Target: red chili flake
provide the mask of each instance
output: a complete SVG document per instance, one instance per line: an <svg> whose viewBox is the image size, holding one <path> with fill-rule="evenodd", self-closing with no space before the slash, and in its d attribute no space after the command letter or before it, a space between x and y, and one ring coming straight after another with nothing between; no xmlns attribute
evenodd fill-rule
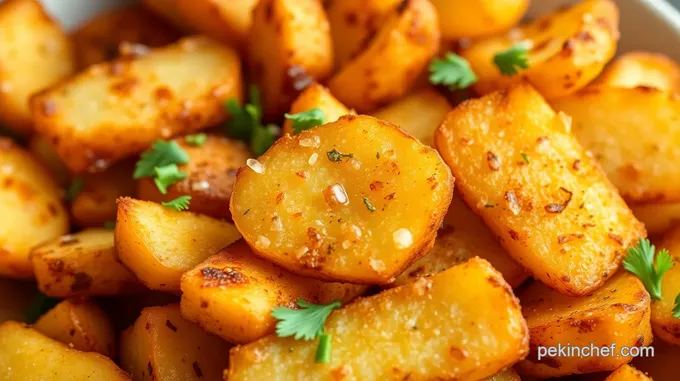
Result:
<svg viewBox="0 0 680 381"><path fill-rule="evenodd" d="M564 243L583 238L584 236L583 234L579 233L571 233L573 234L560 235L557 240L559 244L564 244Z"/></svg>
<svg viewBox="0 0 680 381"><path fill-rule="evenodd" d="M572 198L573 194L572 192L562 187L558 188L564 192L568 194L568 199L562 203L561 204L557 203L552 203L545 206L544 209L549 213L561 213L567 207L570 202Z"/></svg>

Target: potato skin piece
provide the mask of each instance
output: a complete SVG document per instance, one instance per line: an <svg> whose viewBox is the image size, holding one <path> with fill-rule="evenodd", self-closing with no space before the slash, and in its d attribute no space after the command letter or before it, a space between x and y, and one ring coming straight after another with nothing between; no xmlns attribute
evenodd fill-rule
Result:
<svg viewBox="0 0 680 381"><path fill-rule="evenodd" d="M364 113L383 106L405 94L414 83L431 58L438 52L440 43L438 16L435 9L428 0L403 0L401 5L391 11L375 36L364 51L346 65L330 79L328 86L331 92L344 104L360 113Z"/></svg>
<svg viewBox="0 0 680 381"><path fill-rule="evenodd" d="M33 122L28 100L34 92L40 91L69 76L74 72L73 54L71 41L36 0L6 0L0 4L0 42L0 109L0 124L7 127L20 134L27 135L33 131Z"/></svg>
<svg viewBox="0 0 680 381"><path fill-rule="evenodd" d="M272 309L281 306L294 309L298 298L317 304L325 304L338 300L344 304L365 292L366 286L337 283L331 283L300 277L255 256L244 241L240 240L217 253L183 275L181 285L182 291L181 308L183 317L200 325L204 330L215 334L232 343L246 344L274 332L276 321L271 315Z"/></svg>
<svg viewBox="0 0 680 381"><path fill-rule="evenodd" d="M435 150L423 145L399 128L369 116L343 116L338 121L311 129L294 136L284 135L259 160L266 170L261 174L246 166L239 170L231 201L231 209L235 224L256 254L294 273L324 280L370 284L386 284L430 249L453 194L453 176ZM333 150L354 156L331 161ZM409 237L398 242L394 236L402 233ZM346 198L344 205L338 201L338 192Z"/></svg>
<svg viewBox="0 0 680 381"><path fill-rule="evenodd" d="M185 38L165 47L153 49L147 54L136 57L125 56L113 61L95 65L54 87L34 96L31 101L37 131L50 138L58 154L74 172L101 171L117 161L146 149L155 140L181 134L191 133L220 123L228 117L222 103L228 99L241 100L241 71L239 58L234 50L208 38L199 36Z"/></svg>
<svg viewBox="0 0 680 381"><path fill-rule="evenodd" d="M619 35L618 26L619 20L618 9L613 0L585 0L572 6L543 16L526 24L520 25L518 29L505 35L491 37L474 42L469 48L463 50L460 54L469 61L479 80L473 87L481 95L518 83L527 82L534 86L547 100L570 94L584 87L600 74L605 65L614 55ZM528 56L529 68L514 76L502 76L493 61L495 54L502 52L523 41L529 41L531 45Z"/></svg>
<svg viewBox="0 0 680 381"><path fill-rule="evenodd" d="M477 38L496 34L507 30L518 23L528 8L529 0L430 0L440 14L440 27L443 39L456 40L463 38Z"/></svg>
<svg viewBox="0 0 680 381"><path fill-rule="evenodd" d="M593 85L601 85L631 88L643 86L676 93L680 92L680 66L668 57L662 54L642 51L635 51L626 53L620 56L607 66L600 76L593 83Z"/></svg>
<svg viewBox="0 0 680 381"><path fill-rule="evenodd" d="M214 336L204 332L196 325L181 318L179 304L145 308L135 323L121 334L120 362L122 367L128 371L136 381L174 380L191 381L214 380L220 379L223 369L228 366L228 352L231 345Z"/></svg>
<svg viewBox="0 0 680 381"><path fill-rule="evenodd" d="M180 13L182 18L196 30L202 34L204 34L242 50L247 43L248 34L252 25L252 12L259 0L173 0L177 2L177 8Z"/></svg>
<svg viewBox="0 0 680 381"><path fill-rule="evenodd" d="M616 271L628 247L646 235L643 225L637 221L597 164L567 131L566 117L555 113L538 93L528 85L519 85L481 98L464 102L450 113L435 133L435 144L457 179L457 190L466 202L500 238L501 245L538 280L567 295L586 295L598 288Z"/></svg>
<svg viewBox="0 0 680 381"><path fill-rule="evenodd" d="M620 367L615 371L610 374L604 381L652 381L652 379L648 377L642 372L627 364Z"/></svg>
<svg viewBox="0 0 680 381"><path fill-rule="evenodd" d="M329 364L321 365L313 363L317 342L280 338L273 335L252 343L232 348L228 381L252 380L256 379L281 380L333 379L333 375L343 375L352 380L377 380L396 379L429 380L441 379L480 380L493 375L524 357L528 350L528 331L517 300L502 276L483 259L473 258L465 263L428 278L361 299L333 312L325 322L324 331L332 337L332 356Z"/></svg>
<svg viewBox="0 0 680 381"><path fill-rule="evenodd" d="M30 257L39 289L46 295L60 298L82 296L113 296L138 292L145 289L135 277L119 260L114 245L114 232L106 229L87 229L76 233L62 236L54 240L32 249Z"/></svg>
<svg viewBox="0 0 680 381"><path fill-rule="evenodd" d="M317 83L313 83L300 93L291 106L289 114L295 114L317 108L322 110L326 119L326 123L334 122L344 115L352 114L352 112L332 95L325 87ZM293 135L294 131L292 127L292 120L286 119L283 125L283 134L287 133Z"/></svg>
<svg viewBox="0 0 680 381"><path fill-rule="evenodd" d="M156 203L128 198L121 198L118 202L118 212L115 230L115 241L120 259L137 277L145 285L150 289L176 293L180 292L180 280L183 273L191 269L222 248L241 238L240 234L231 223L206 216L187 212L179 212Z"/></svg>
<svg viewBox="0 0 680 381"><path fill-rule="evenodd" d="M680 319L673 317L673 309L675 305L675 298L680 292L680 226L676 226L666 233L661 241L657 245L658 250L667 249L673 260L674 266L662 277L662 299L652 303L651 312L651 324L656 338L675 345L680 345Z"/></svg>
<svg viewBox="0 0 680 381"><path fill-rule="evenodd" d="M69 347L40 333L36 330L20 323L10 321L0 324L0 379L7 380L38 381L50 380L69 381L131 381L132 379L112 361L108 358L98 353L90 352L83 352Z"/></svg>
<svg viewBox="0 0 680 381"><path fill-rule="evenodd" d="M137 181L137 195L139 199L157 202L167 202L184 195L192 196L189 211L223 219L232 219L229 210L229 202L238 169L245 164L250 155L248 148L241 142L214 135L208 135L206 143L199 147L187 143L184 137L173 139L190 157L189 163L178 166L180 170L188 174L188 177L170 186L165 195L161 194L152 178L142 178Z"/></svg>
<svg viewBox="0 0 680 381"><path fill-rule="evenodd" d="M44 167L39 163L26 151L7 138L0 138L0 204L3 208L0 218L0 276L29 279L33 277L33 271L29 259L30 250L35 246L45 241L53 239L67 232L69 228L68 215L62 201L62 192Z"/></svg>

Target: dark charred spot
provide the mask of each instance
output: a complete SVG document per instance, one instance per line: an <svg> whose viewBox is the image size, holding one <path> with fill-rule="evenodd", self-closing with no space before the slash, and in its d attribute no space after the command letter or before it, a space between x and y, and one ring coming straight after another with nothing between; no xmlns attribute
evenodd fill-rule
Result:
<svg viewBox="0 0 680 381"><path fill-rule="evenodd" d="M169 101L173 99L173 95L171 90L165 86L161 86L154 90L154 96L157 101L162 103L163 102Z"/></svg>
<svg viewBox="0 0 680 381"><path fill-rule="evenodd" d="M520 240L520 234L516 231L511 229L507 231L509 232L508 233L512 239L516 241Z"/></svg>
<svg viewBox="0 0 680 381"><path fill-rule="evenodd" d="M82 272L77 273L73 274L73 282L71 285L71 291L75 292L89 290L92 284L92 277L87 274Z"/></svg>
<svg viewBox="0 0 680 381"><path fill-rule="evenodd" d="M202 300L200 304L200 308L206 308L210 305L209 304L207 301L203 300Z"/></svg>
<svg viewBox="0 0 680 381"><path fill-rule="evenodd" d="M271 23L273 16L274 11L273 9L274 5L274 1L268 1L265 5L264 11L265 19L266 23Z"/></svg>
<svg viewBox="0 0 680 381"><path fill-rule="evenodd" d="M230 268L226 268L222 269L213 267L206 267L200 270L204 281L202 287L213 287L233 285L241 284L245 283L247 279L240 273Z"/></svg>
<svg viewBox="0 0 680 381"><path fill-rule="evenodd" d="M411 0L403 0L397 5L396 10L397 14L401 14L409 8Z"/></svg>
<svg viewBox="0 0 680 381"><path fill-rule="evenodd" d="M275 201L277 205L278 204L281 203L281 202L284 198L284 193L282 192L278 194Z"/></svg>
<svg viewBox="0 0 680 381"><path fill-rule="evenodd" d="M165 325L170 329L175 332L177 332L177 328L170 320L166 320L166 321Z"/></svg>
<svg viewBox="0 0 680 381"><path fill-rule="evenodd" d="M384 183L380 181L376 180L370 183L369 187L371 191L379 191L383 189L384 185Z"/></svg>
<svg viewBox="0 0 680 381"><path fill-rule="evenodd" d="M635 347L640 347L644 345L645 340L644 335L640 334L637 339L635 343L634 344Z"/></svg>
<svg viewBox="0 0 680 381"><path fill-rule="evenodd" d="M566 41L565 42L562 47L562 52L565 56L569 56L573 55L575 48L576 45L572 39L571 38Z"/></svg>
<svg viewBox="0 0 680 381"><path fill-rule="evenodd" d="M580 239L584 237L584 235L580 233L574 233L570 234L562 235L558 236L557 240L559 244L563 244L571 241Z"/></svg>
<svg viewBox="0 0 680 381"><path fill-rule="evenodd" d="M153 368L151 362L149 361L147 365L148 370L149 374L150 375L152 379L154 379L153 376Z"/></svg>
<svg viewBox="0 0 680 381"><path fill-rule="evenodd" d="M384 200L391 200L395 198L396 194L397 193L393 193L386 195L384 198Z"/></svg>
<svg viewBox="0 0 680 381"><path fill-rule="evenodd" d="M608 234L608 238L616 242L621 246L625 245L624 244L623 238L619 235L610 233Z"/></svg>
<svg viewBox="0 0 680 381"><path fill-rule="evenodd" d="M74 336L76 331L75 330L73 327L69 332L69 336L73 337Z"/></svg>
<svg viewBox="0 0 680 381"><path fill-rule="evenodd" d="M496 155L490 151L488 151L486 155L487 163L489 168L493 171L497 171L500 167L500 161Z"/></svg>
<svg viewBox="0 0 680 381"><path fill-rule="evenodd" d="M358 17L356 13L352 11L349 11L345 16L345 21L348 25L352 26L356 26L358 22Z"/></svg>
<svg viewBox="0 0 680 381"><path fill-rule="evenodd" d="M55 259L57 260L49 261L48 264L48 270L52 272L59 273L63 272L65 266L63 260L59 259Z"/></svg>
<svg viewBox="0 0 680 381"><path fill-rule="evenodd" d="M193 362L192 367L194 371L194 372L198 378L202 378L203 374L201 369L199 366L198 362Z"/></svg>
<svg viewBox="0 0 680 381"><path fill-rule="evenodd" d="M425 272L425 267L423 266L421 266L409 272L408 276L413 278L414 277L419 277L423 276Z"/></svg>
<svg viewBox="0 0 680 381"><path fill-rule="evenodd" d="M576 170L576 171L580 170L581 166L581 161L579 160L575 160L572 165L572 169Z"/></svg>
<svg viewBox="0 0 680 381"><path fill-rule="evenodd" d="M551 213L560 213L565 209L566 209L570 202L572 198L573 194L572 192L562 187L558 188L563 192L566 193L568 198L562 203L551 203L545 206L544 208L546 212Z"/></svg>
<svg viewBox="0 0 680 381"><path fill-rule="evenodd" d="M453 346L452 345L449 349L449 353L454 359L459 361L463 361L468 358L469 355L467 351L464 349Z"/></svg>
<svg viewBox="0 0 680 381"><path fill-rule="evenodd" d="M546 39L546 40L539 42L541 43L536 44L531 48L530 52L534 53L539 52L544 49L551 43L552 39Z"/></svg>

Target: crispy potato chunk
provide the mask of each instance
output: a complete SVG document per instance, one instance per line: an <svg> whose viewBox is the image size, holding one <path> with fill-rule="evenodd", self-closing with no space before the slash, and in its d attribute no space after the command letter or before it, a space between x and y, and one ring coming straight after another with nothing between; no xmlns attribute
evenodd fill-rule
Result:
<svg viewBox="0 0 680 381"><path fill-rule="evenodd" d="M92 301L76 299L69 299L61 302L38 319L33 328L46 336L85 352L97 352L109 357L115 357L115 333L108 317L103 310Z"/></svg>
<svg viewBox="0 0 680 381"><path fill-rule="evenodd" d="M316 341L296 341L292 337L280 338L272 335L250 344L232 349L228 379L232 381L262 379L273 380L331 379L333 375L345 375L347 379L368 380L405 379L424 380L445 379L478 380L491 376L524 357L528 350L528 331L517 300L502 276L483 259L473 258L467 262L436 275L362 299L332 313L325 323L324 332L332 337L332 357L329 365L314 364L314 355L317 345Z"/></svg>
<svg viewBox="0 0 680 381"><path fill-rule="evenodd" d="M433 88L427 87L416 91L397 101L370 114L379 119L381 119L399 126L426 145L433 146L433 142L434 132L441 123L452 108L448 101Z"/></svg>
<svg viewBox="0 0 680 381"><path fill-rule="evenodd" d="M262 92L262 102L264 115L267 120L278 119L288 110L300 91L310 84L314 80L322 81L331 74L333 63L333 54L328 19L319 0L261 0L254 9L252 25L249 36L248 59L251 77Z"/></svg>
<svg viewBox="0 0 680 381"><path fill-rule="evenodd" d="M323 86L316 83L309 85L296 99L291 106L290 114L294 114L310 110L316 108L320 108L323 112L327 123L334 122L344 115L353 114L350 110L340 102ZM283 125L283 133L294 134L291 120L286 119Z"/></svg>
<svg viewBox="0 0 680 381"><path fill-rule="evenodd" d="M521 375L544 378L611 370L631 361L632 357L621 350L623 346L631 347L647 345L651 343L653 337L649 321L650 309L650 297L638 278L628 273L620 273L590 295L582 297L566 296L548 288L543 284L536 282L519 293L522 309L530 331L531 343L531 352L526 360L519 362L515 367ZM538 347L548 348L559 345L585 348L598 347L615 348L607 355L602 352L588 355L554 356L538 353Z"/></svg>
<svg viewBox="0 0 680 381"><path fill-rule="evenodd" d="M227 354L231 345L214 336L204 332L196 325L181 318L179 305L175 304L161 307L150 307L144 309L134 325L123 332L121 336L121 366L130 373L135 380L180 380L184 381L217 380L221 378L222 372L228 365L228 358Z"/></svg>
<svg viewBox="0 0 680 381"><path fill-rule="evenodd" d="M428 0L407 0L402 2L387 15L375 37L368 43L367 48L332 77L328 84L329 89L343 104L360 112L367 112L389 103L405 94L414 83L431 58L438 52L440 40L438 18L436 11Z"/></svg>
<svg viewBox="0 0 680 381"><path fill-rule="evenodd" d="M632 366L647 374L651 378L655 381L673 381L677 379L678 373L678 360L680 357L680 346L668 344L660 340L655 340L650 349L654 351L644 356L638 356L631 362Z"/></svg>
<svg viewBox="0 0 680 381"><path fill-rule="evenodd" d="M673 312L676 297L680 292L680 227L675 227L665 234L661 242L657 245L659 249L667 249L673 258L674 266L662 277L662 299L655 301L652 305L651 320L652 328L656 337L666 342L673 344L680 345L680 319L674 317Z"/></svg>
<svg viewBox="0 0 680 381"><path fill-rule="evenodd" d="M517 23L525 13L529 4L529 0L479 0L475 1L463 0L431 0L440 15L440 26L442 37L448 40L457 40L463 38L477 38L496 34L508 30Z"/></svg>
<svg viewBox="0 0 680 381"><path fill-rule="evenodd" d="M637 219L641 221L650 235L657 235L662 234L672 227L680 222L680 203L655 203L651 204L630 205L630 207Z"/></svg>
<svg viewBox="0 0 680 381"><path fill-rule="evenodd" d="M37 291L35 285L27 281L22 281L4 278L0 278L0 323L11 320L18 321L25 321L27 317L27 311Z"/></svg>
<svg viewBox="0 0 680 381"><path fill-rule="evenodd" d="M88 170L101 171L116 161L145 149L157 139L196 131L224 121L228 117L222 103L229 98L241 99L241 72L239 58L231 48L204 37L187 37L174 44L152 50L140 56L125 56L117 60L92 66L65 82L33 97L31 102L37 130L51 139L58 153L72 171L81 172Z"/></svg>
<svg viewBox="0 0 680 381"><path fill-rule="evenodd" d="M457 180L457 188L465 201L500 238L502 246L537 279L567 295L586 295L598 288L618 268L627 247L645 235L644 227L635 218L597 164L566 130L567 118L554 112L537 92L527 85L521 85L477 99L465 102L450 113L435 134L435 143Z"/></svg>
<svg viewBox="0 0 680 381"><path fill-rule="evenodd" d="M142 201L129 198L121 198L118 202L118 213L115 234L116 247L121 261L150 289L172 292L180 292L180 279L183 273L196 266L208 257L241 237L235 226L227 222L188 212L179 212L152 202Z"/></svg>
<svg viewBox="0 0 680 381"><path fill-rule="evenodd" d="M128 269L121 264L114 246L114 234L112 230L98 229L88 229L77 233L62 236L36 248L31 253L31 261L39 288L44 294L54 297L99 296L113 296L144 290L143 286Z"/></svg>
<svg viewBox="0 0 680 381"><path fill-rule="evenodd" d="M39 163L27 152L8 139L0 137L0 203L2 210L0 217L0 275L18 278L31 278L34 274L28 257L32 247L66 233L69 229L68 216L62 201L62 192L43 166Z"/></svg>
<svg viewBox="0 0 680 381"><path fill-rule="evenodd" d="M249 246L242 240L222 250L183 275L181 284L182 292L181 307L183 317L198 324L207 331L216 334L232 343L246 343L251 342L273 332L276 322L271 315L272 309L279 306L292 307L299 298L315 304L326 304L336 300L346 303L365 292L366 286L337 283L328 283L295 275L253 255Z"/></svg>
<svg viewBox="0 0 680 381"><path fill-rule="evenodd" d="M605 381L652 381L652 379L648 377L643 373L631 366L626 364L627 365L623 365L613 372L607 377Z"/></svg>
<svg viewBox="0 0 680 381"><path fill-rule="evenodd" d="M69 185L71 178L71 174L67 167L55 151L47 138L38 134L33 134L29 140L27 146L27 148L33 157L39 161L48 171L52 176L58 185L65 188Z"/></svg>
<svg viewBox="0 0 680 381"><path fill-rule="evenodd" d="M662 54L639 51L623 54L611 63L596 80L593 84L620 87L632 88L641 86L650 87L665 91L676 93L680 92L680 66L668 57Z"/></svg>
<svg viewBox="0 0 680 381"><path fill-rule="evenodd" d="M5 380L40 381L48 380L71 381L131 381L131 378L112 361L99 353L79 351L50 338L23 324L11 321L0 324L0 379Z"/></svg>
<svg viewBox="0 0 680 381"><path fill-rule="evenodd" d="M528 272L510 257L508 253L497 243L495 238L480 218L472 212L459 196L454 196L444 220L444 224L439 231L433 247L428 254L415 262L411 266L398 276L392 285L399 286L409 282L415 281L421 277L433 275L463 262L473 257L478 256L490 262L495 269L499 271L512 288L517 287L528 278Z"/></svg>
<svg viewBox="0 0 680 381"><path fill-rule="evenodd" d="M545 98L550 99L569 94L581 89L595 78L614 55L619 35L618 26L618 10L613 0L585 0L569 8L562 9L534 20L505 35L491 37L474 42L469 48L463 50L461 55L469 61L479 80L473 88L480 93L485 94L520 82L529 81ZM494 56L520 43L528 45L529 51L527 56L529 68L513 76L503 76L494 63ZM468 16L461 13L461 17Z"/></svg>
<svg viewBox="0 0 680 381"><path fill-rule="evenodd" d="M252 12L259 0L173 0L177 2L177 8L180 13L182 18L196 30L201 33L241 49L246 45L248 36L252 23Z"/></svg>
<svg viewBox="0 0 680 381"><path fill-rule="evenodd" d="M139 5L132 5L112 10L98 15L78 27L71 35L73 40L76 65L81 70L91 65L111 60L119 56L119 45L124 42L139 44L151 47L159 47L172 43L180 37L180 33L165 21Z"/></svg>
<svg viewBox="0 0 680 381"><path fill-rule="evenodd" d="M248 148L240 142L215 135L208 135L206 142L202 145L197 147L186 142L185 138L174 139L190 158L189 163L178 166L181 171L187 173L188 177L168 187L166 195L160 193L152 178L143 178L137 181L137 197L143 200L148 200L158 202L167 202L184 195L191 195L190 211L217 218L230 219L229 204L237 170L244 165L250 154Z"/></svg>
<svg viewBox="0 0 680 381"><path fill-rule="evenodd" d="M29 105L29 99L32 94L54 84L73 73L72 45L68 37L43 9L37 0L6 0L0 4L0 76L0 123L20 134L29 134L33 128L33 122Z"/></svg>
<svg viewBox="0 0 680 381"><path fill-rule="evenodd" d="M258 255L295 273L321 279L357 283L388 283L413 262L428 252L452 197L453 179L448 168L434 150L425 146L395 126L368 116L343 116L336 122L313 128L294 136L286 135L256 161L239 170L231 201L231 210L235 225Z"/></svg>

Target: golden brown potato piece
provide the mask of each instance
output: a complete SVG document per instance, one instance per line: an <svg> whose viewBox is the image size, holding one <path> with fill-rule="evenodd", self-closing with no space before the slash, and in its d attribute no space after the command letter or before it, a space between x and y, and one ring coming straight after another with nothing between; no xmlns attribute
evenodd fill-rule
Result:
<svg viewBox="0 0 680 381"><path fill-rule="evenodd" d="M317 342L280 338L273 335L247 345L232 348L228 381L255 380L303 380L332 379L333 375L341 374L357 380L375 380L398 379L429 380L442 379L480 380L493 375L524 357L528 350L528 331L517 300L501 275L484 260L475 258L434 276L362 299L332 313L325 323L324 332L332 338L332 357L329 364L321 365L313 363Z"/></svg>
<svg viewBox="0 0 680 381"><path fill-rule="evenodd" d="M50 380L69 381L131 381L131 378L108 358L98 353L90 352L82 352L52 339L21 323L11 321L0 324L0 379L5 380L38 381Z"/></svg>
<svg viewBox="0 0 680 381"><path fill-rule="evenodd" d="M488 378L484 379L484 381L521 381L521 378L513 368L507 368L507 369L495 375Z"/></svg>
<svg viewBox="0 0 680 381"><path fill-rule="evenodd" d="M680 292L680 227L675 227L665 234L658 245L658 249L667 249L669 253L673 258L674 266L662 277L662 300L658 300L652 303L651 322L654 333L657 338L672 344L680 345L680 319L674 317L673 312L676 297Z"/></svg>
<svg viewBox="0 0 680 381"><path fill-rule="evenodd" d="M231 223L188 212L179 212L152 202L142 201L129 198L121 198L118 202L118 213L115 234L116 247L121 261L150 289L172 292L180 292L180 279L183 273L191 269L222 248L242 237Z"/></svg>
<svg viewBox="0 0 680 381"><path fill-rule="evenodd" d="M27 312L37 291L35 285L27 281L23 281L0 278L0 323L11 320L18 321L25 321L27 318Z"/></svg>
<svg viewBox="0 0 680 381"><path fill-rule="evenodd" d="M480 257L490 262L494 268L500 272L512 288L517 287L528 278L528 272L514 260L508 254L498 243L485 224L462 200L459 196L454 196L444 220L443 226L439 231L433 247L428 254L412 264L411 266L398 276L392 285L399 286L416 280L421 277L436 274L476 256Z"/></svg>
<svg viewBox="0 0 680 381"><path fill-rule="evenodd" d="M137 181L137 197L143 200L148 200L158 202L167 202L184 195L191 195L190 211L217 218L230 219L229 204L237 170L244 165L250 154L248 148L240 142L215 135L208 135L204 144L200 146L190 145L183 137L174 139L182 149L191 158L187 164L178 165L180 171L187 173L188 177L168 187L166 195L160 193L152 178L143 178Z"/></svg>
<svg viewBox="0 0 680 381"><path fill-rule="evenodd" d="M182 292L181 307L183 317L200 325L204 330L218 335L229 342L241 344L251 342L273 332L276 322L271 314L274 307L292 307L299 298L315 304L325 304L338 300L345 304L366 291L366 286L337 283L328 283L295 275L255 256L248 245L242 240L227 247L183 275L181 285Z"/></svg>
<svg viewBox="0 0 680 381"><path fill-rule="evenodd" d="M81 172L88 170L101 171L116 161L146 149L154 140L192 132L220 123L228 117L222 103L228 99L241 99L241 72L239 58L232 49L206 37L187 37L174 44L151 50L148 54L132 57L128 56L109 62L92 66L61 84L33 97L31 102L37 130L51 139L58 153L72 171Z"/></svg>
<svg viewBox="0 0 680 381"><path fill-rule="evenodd" d="M626 364L627 365L623 365L613 372L607 377L605 381L652 381L652 379L648 377L643 373L631 366Z"/></svg>
<svg viewBox="0 0 680 381"><path fill-rule="evenodd" d="M440 15L440 26L442 37L448 40L457 40L463 38L477 38L496 34L508 30L518 22L525 13L529 4L529 0L431 0Z"/></svg>
<svg viewBox="0 0 680 381"><path fill-rule="evenodd" d="M543 284L536 282L519 293L523 313L529 326L531 341L531 352L526 360L519 362L515 367L520 374L533 377L545 378L612 370L630 361L634 357L621 347L638 347L650 344L652 340L652 333L649 321L650 311L650 297L640 280L630 273L620 273L590 295L582 297L566 296L548 288ZM610 352L579 354L557 355L548 353L549 348L558 348L558 345L574 348L608 348Z"/></svg>
<svg viewBox="0 0 680 381"><path fill-rule="evenodd" d="M613 0L585 0L569 8L565 8L532 21L505 35L491 37L474 42L469 48L463 50L461 55L469 61L479 80L473 88L480 93L485 94L518 83L526 81L533 85L545 98L550 99L569 94L581 89L594 79L614 55L619 35L618 26L618 10ZM503 76L494 63L494 56L518 44L528 45L528 68L512 76ZM468 16L461 13L461 17Z"/></svg>
<svg viewBox="0 0 680 381"><path fill-rule="evenodd" d="M644 227L633 215L596 163L568 131L568 117L554 112L539 94L528 85L518 85L482 98L465 102L450 113L435 134L435 144L455 176L458 190L462 197L500 239L502 246L537 279L567 295L586 295L598 288L618 268L627 247L645 235Z"/></svg>
<svg viewBox="0 0 680 381"><path fill-rule="evenodd" d="M655 204L649 204L631 205L630 207L637 219L643 223L649 235L657 235L662 234L672 227L680 223L680 203L659 203Z"/></svg>
<svg viewBox="0 0 680 381"><path fill-rule="evenodd" d="M362 113L374 110L404 95L414 83L431 58L438 52L440 40L437 12L428 0L405 0L390 12L374 38L368 43L367 48L332 77L328 84L330 90L343 104Z"/></svg>
<svg viewBox="0 0 680 381"><path fill-rule="evenodd" d="M449 169L434 150L422 144L395 126L368 116L343 116L338 121L304 131L296 136L285 135L261 157L239 170L231 200L231 211L235 224L256 254L292 272L320 279L356 283L388 283L413 262L429 251L452 197L453 181Z"/></svg>
<svg viewBox="0 0 680 381"><path fill-rule="evenodd" d="M680 346L668 344L660 340L655 340L653 344L649 350L653 351L641 356L636 357L631 363L635 368L645 373L655 381L673 381L677 380L678 372L678 360L680 357Z"/></svg>
<svg viewBox="0 0 680 381"><path fill-rule="evenodd" d="M177 8L180 13L182 18L196 30L201 33L241 49L247 44L247 39L252 23L252 12L259 0L172 0L177 2Z"/></svg>
<svg viewBox="0 0 680 381"><path fill-rule="evenodd" d="M626 53L619 57L610 64L597 79L593 84L631 88L642 86L656 88L660 90L676 93L680 92L680 66L668 57L662 54L638 51Z"/></svg>
<svg viewBox="0 0 680 381"><path fill-rule="evenodd" d="M46 167L48 171L60 187L67 188L71 179L71 174L64 163L54 150L48 139L38 134L33 134L28 143L27 147L32 156L39 161L42 165Z"/></svg>
<svg viewBox="0 0 680 381"><path fill-rule="evenodd" d="M38 247L31 252L31 261L39 288L44 294L54 297L99 296L112 296L141 291L144 289L142 285L128 269L121 264L114 246L114 234L112 230L100 229L88 229L77 233L63 236Z"/></svg>
<svg viewBox="0 0 680 381"><path fill-rule="evenodd" d="M267 120L279 119L288 110L299 92L315 80L322 81L331 74L333 63L333 53L328 21L320 0L261 0L254 9L252 25L249 36L248 57L251 78L262 92L262 102L264 115Z"/></svg>
<svg viewBox="0 0 680 381"><path fill-rule="evenodd" d="M32 116L29 107L29 99L33 93L40 91L72 74L74 70L71 42L68 37L43 9L37 0L6 0L0 4L0 66L0 123L20 134L29 134L33 128Z"/></svg>
<svg viewBox="0 0 680 381"><path fill-rule="evenodd" d="M184 381L217 380L221 379L222 372L228 365L228 358L227 354L231 346L217 337L204 332L196 325L181 318L179 305L175 304L161 307L150 307L144 309L134 325L123 332L121 336L120 365L131 374L134 380L180 380Z"/></svg>
<svg viewBox="0 0 680 381"><path fill-rule="evenodd" d="M434 89L428 87L416 91L397 101L370 114L379 119L381 119L399 126L426 145L433 146L433 142L434 132L441 123L452 108L448 101Z"/></svg>
<svg viewBox="0 0 680 381"><path fill-rule="evenodd" d="M294 114L310 110L316 108L320 108L323 112L325 117L326 123L334 122L338 120L341 116L351 114L351 111L334 97L325 87L317 83L313 83L306 88L296 99L291 106L290 114ZM291 120L286 119L283 125L283 133L294 134Z"/></svg>
<svg viewBox="0 0 680 381"><path fill-rule="evenodd" d="M46 336L59 341L81 351L90 352L97 352L109 357L115 357L115 333L108 317L102 309L93 302L85 299L69 299L61 302L38 319L33 328Z"/></svg>
<svg viewBox="0 0 680 381"><path fill-rule="evenodd" d="M66 233L69 229L68 216L62 201L62 192L44 167L39 163L26 151L8 139L0 137L0 204L2 208L0 215L0 276L7 276L15 278L30 278L34 275L29 259L30 250L37 245Z"/></svg>

